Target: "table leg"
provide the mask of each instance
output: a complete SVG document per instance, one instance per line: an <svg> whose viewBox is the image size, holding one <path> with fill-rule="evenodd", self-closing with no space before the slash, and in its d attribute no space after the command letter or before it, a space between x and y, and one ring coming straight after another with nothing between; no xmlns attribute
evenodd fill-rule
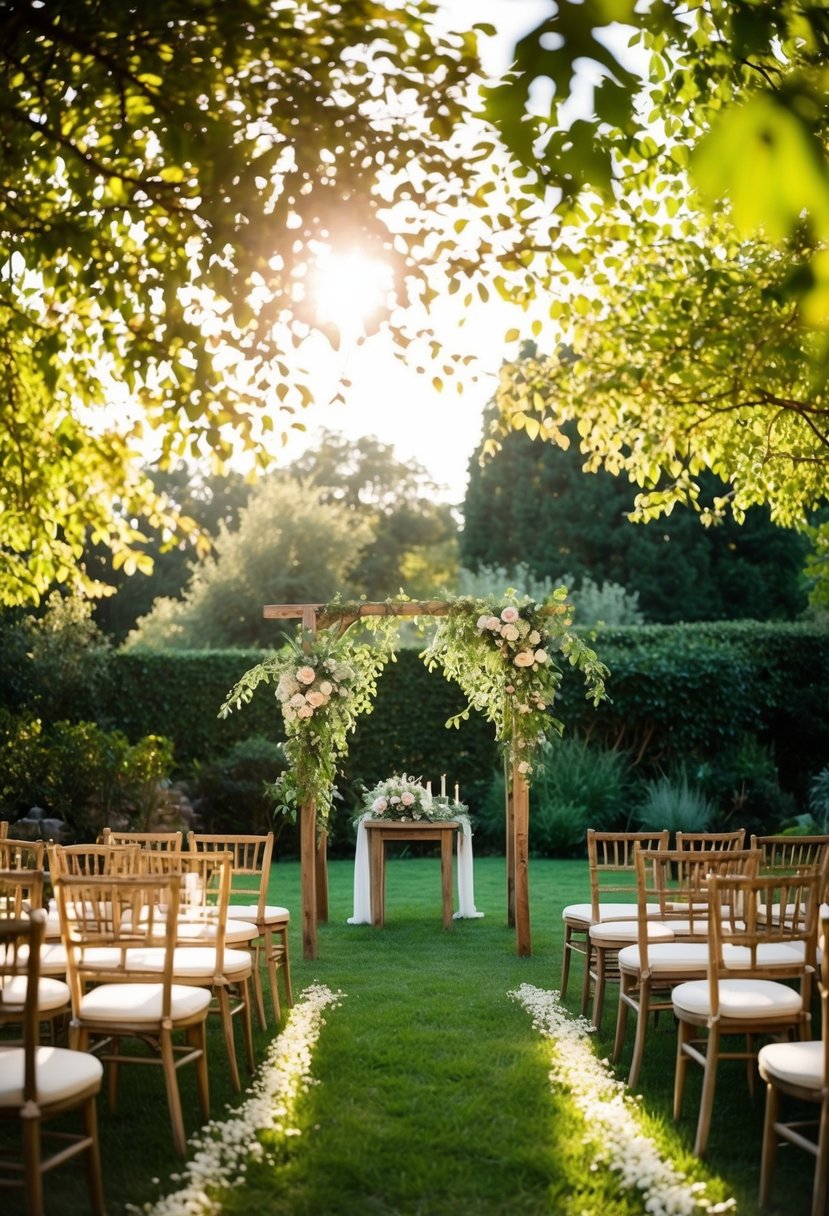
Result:
<svg viewBox="0 0 829 1216"><path fill-rule="evenodd" d="M384 843L380 838L380 833L372 832L370 836L370 856L371 914L372 924L376 926L382 926L384 922L384 885L385 879L384 854L385 850Z"/></svg>
<svg viewBox="0 0 829 1216"><path fill-rule="evenodd" d="M444 928L451 928L453 924L452 860L453 850L453 832L444 830L440 832L443 921Z"/></svg>

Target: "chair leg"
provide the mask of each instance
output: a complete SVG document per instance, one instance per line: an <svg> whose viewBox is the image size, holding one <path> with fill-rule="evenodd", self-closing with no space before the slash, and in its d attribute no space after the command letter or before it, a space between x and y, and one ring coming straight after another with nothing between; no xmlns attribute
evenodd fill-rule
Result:
<svg viewBox="0 0 829 1216"><path fill-rule="evenodd" d="M273 938L273 932L270 927L266 927L264 932L265 958L269 981L272 1005L277 1025L281 1019L281 1010L277 984L277 980L275 956L275 948Z"/></svg>
<svg viewBox="0 0 829 1216"><path fill-rule="evenodd" d="M187 1028L186 1039L188 1046L201 1052L196 1060L196 1074L201 1112L204 1120L209 1120L210 1114L209 1079L208 1071L206 1037L206 1020L202 1020Z"/></svg>
<svg viewBox="0 0 829 1216"><path fill-rule="evenodd" d="M642 1063L650 1013L650 981L645 981L640 984L639 1001L634 1048L628 1081L628 1085L632 1088L637 1085Z"/></svg>
<svg viewBox="0 0 829 1216"><path fill-rule="evenodd" d="M267 1019L265 1011L260 965L262 944L259 940L255 946L254 955L253 975L254 997L257 1014L258 1026L263 1030L267 1029Z"/></svg>
<svg viewBox="0 0 829 1216"><path fill-rule="evenodd" d="M240 983L240 991L243 1002L242 1013L243 1028L248 1072L253 1075L255 1068L255 1058L252 1031L251 996L250 981L246 978Z"/></svg>
<svg viewBox="0 0 829 1216"><path fill-rule="evenodd" d="M779 1101L779 1094L774 1085L767 1083L766 1088L766 1101L764 1117L761 1159L759 1205L762 1209L767 1206L770 1201L772 1192L777 1143L775 1124L777 1120Z"/></svg>
<svg viewBox="0 0 829 1216"><path fill-rule="evenodd" d="M287 924L280 929L280 934L282 941L282 958L281 969L285 993L285 1001L289 1009L293 1007L292 983L291 979L290 960L289 937L289 928Z"/></svg>
<svg viewBox="0 0 829 1216"><path fill-rule="evenodd" d="M581 1007L581 1016L586 1017L588 1013L590 998L592 970L594 955L592 944L588 938L585 951L585 955L584 970L582 982Z"/></svg>
<svg viewBox="0 0 829 1216"><path fill-rule="evenodd" d="M186 1157L186 1140L180 1095L178 1085L172 1039L169 1031L163 1031L159 1043L165 1081L168 1105L171 1121L173 1143L178 1156Z"/></svg>
<svg viewBox="0 0 829 1216"><path fill-rule="evenodd" d="M567 990L569 977L572 933L572 927L565 923L564 932L562 970L560 988L560 995L562 1000L565 998Z"/></svg>
<svg viewBox="0 0 829 1216"><path fill-rule="evenodd" d="M636 981L634 977L622 972L620 976L619 997L617 1009L616 1030L613 1050L611 1059L614 1064L619 1060L625 1042L629 1009L628 999L635 989Z"/></svg>
<svg viewBox="0 0 829 1216"><path fill-rule="evenodd" d="M677 1030L677 1043L675 1077L673 1109L673 1118L675 1122L681 1118L685 1084L689 1059L684 1050L684 1044L693 1036L693 1026L679 1018Z"/></svg>
<svg viewBox="0 0 829 1216"><path fill-rule="evenodd" d="M705 1062L699 1115L694 1150L694 1156L703 1157L706 1152L712 1116L719 1058L720 1040L719 1029L715 1022L710 1028L705 1050Z"/></svg>
<svg viewBox="0 0 829 1216"><path fill-rule="evenodd" d="M596 1029L600 1028L603 1014L606 967L606 955L604 949L600 947L595 950L596 963L592 1021Z"/></svg>
<svg viewBox="0 0 829 1216"><path fill-rule="evenodd" d="M236 1057L234 1032L228 990L225 985L219 985L216 990L216 995L218 1003L230 1073L230 1078L233 1089L237 1092L241 1092L241 1085Z"/></svg>
<svg viewBox="0 0 829 1216"><path fill-rule="evenodd" d="M88 1186L90 1201L90 1209L94 1216L105 1216L105 1207L103 1189L97 1115L96 1100L93 1096L84 1104L84 1120L85 1132L90 1142L86 1155L86 1166Z"/></svg>
<svg viewBox="0 0 829 1216"><path fill-rule="evenodd" d="M43 1194L41 1164L41 1129L39 1113L29 1114L24 1111L22 1119L23 1152L25 1188L25 1204L27 1216L43 1216Z"/></svg>
<svg viewBox="0 0 829 1216"><path fill-rule="evenodd" d="M824 1216L829 1200L829 1108L824 1100L821 1107L817 1145L817 1156L814 1180L812 1210L812 1216Z"/></svg>

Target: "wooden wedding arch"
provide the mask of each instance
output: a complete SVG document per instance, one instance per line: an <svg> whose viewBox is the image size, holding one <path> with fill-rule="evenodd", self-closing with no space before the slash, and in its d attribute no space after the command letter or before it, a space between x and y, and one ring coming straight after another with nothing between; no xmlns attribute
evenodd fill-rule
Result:
<svg viewBox="0 0 829 1216"><path fill-rule="evenodd" d="M523 774L513 765L511 774L507 774L506 837L508 923L515 928L517 955L526 957L532 954L529 903L528 866L529 832L529 790ZM315 802L308 798L300 809L300 842L303 957L307 960L317 959L318 951L318 921L327 921L328 914L326 841L324 837L318 839ZM372 616L446 616L451 605L446 601L363 602L355 608L339 612L324 604L284 605L266 605L263 610L264 619L284 620L297 619L301 621L304 637L312 639L320 628L337 628L340 636L360 618Z"/></svg>

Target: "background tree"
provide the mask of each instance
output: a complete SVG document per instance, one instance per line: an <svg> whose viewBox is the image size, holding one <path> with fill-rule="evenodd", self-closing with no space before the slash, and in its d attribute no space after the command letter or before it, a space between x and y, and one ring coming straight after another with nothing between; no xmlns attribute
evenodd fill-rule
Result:
<svg viewBox="0 0 829 1216"><path fill-rule="evenodd" d="M438 501L438 488L423 466L396 458L393 447L367 435L354 442L329 431L323 431L318 442L289 466L291 473L318 487L322 501L341 503L370 520L375 537L365 548L352 580L370 600L393 597L403 588L413 597L434 595L439 587L450 584L456 573L458 525L452 506Z"/></svg>
<svg viewBox="0 0 829 1216"><path fill-rule="evenodd" d="M730 518L704 530L694 512L680 507L647 528L630 521L631 495L629 482L602 469L589 476L582 469L583 460L574 443L568 448L532 442L524 431L506 434L496 454L482 466L477 458L470 461L460 551L462 564L473 569L494 563L512 569L519 559L537 576L610 581L638 594L638 604L647 621L664 622L745 618L764 619L794 619L806 606L803 566L808 543L804 536L771 524L767 507L750 507L741 526ZM700 477L701 488L713 496L724 489L711 474ZM562 427L565 439L576 438L574 423ZM485 425L497 411L491 406Z"/></svg>
<svg viewBox="0 0 829 1216"><path fill-rule="evenodd" d="M206 554L206 545L214 541L222 524L233 532L238 525L239 513L248 501L252 486L241 474L233 472L209 475L181 463L169 470L152 469L147 472L157 492L167 497L186 516L194 521L198 528L198 543L192 538L144 526L145 549L152 559L152 571L127 573L122 569L114 569L111 551L104 545L96 545L85 555L84 563L89 575L115 589L113 595L95 600L93 611L94 621L115 644L122 642L140 617L149 613L156 598L180 598L190 580L192 564Z"/></svg>
<svg viewBox="0 0 829 1216"><path fill-rule="evenodd" d="M272 5L256 0L165 0L138 6L126 0L15 0L0 11L0 107L4 116L0 156L0 383L7 406L0 420L0 463L4 472L0 514L0 604L34 603L54 581L101 591L79 561L87 543L106 544L124 570L150 567L141 525L169 531L194 528L139 470L137 456L149 443L163 467L180 458L220 460L241 443L269 461L272 441L310 399L304 346L314 319L313 273L331 246L384 260L393 283L373 323L384 323L401 350L419 330L406 305L427 305L441 284L476 284L496 255L488 236L500 229L498 255L519 237L494 211L461 242L445 237L452 219L494 174L472 161L457 134L467 115L466 90L476 62L474 34L437 34L431 4ZM447 351L445 375L457 366Z"/></svg>
<svg viewBox="0 0 829 1216"><path fill-rule="evenodd" d="M351 580L364 548L373 539L369 523L341 505L322 501L311 486L286 475L273 474L259 482L239 517L239 527L234 531L221 524L213 554L195 567L182 599L158 599L130 636L127 645L192 649L259 645L273 648L278 639L273 623L262 621L262 608L265 603L327 602L339 592L348 598L359 593Z"/></svg>

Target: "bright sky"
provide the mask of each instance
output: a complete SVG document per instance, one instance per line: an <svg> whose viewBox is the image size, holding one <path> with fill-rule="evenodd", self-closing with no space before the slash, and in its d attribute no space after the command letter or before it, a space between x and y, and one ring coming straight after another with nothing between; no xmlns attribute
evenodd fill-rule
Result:
<svg viewBox="0 0 829 1216"><path fill-rule="evenodd" d="M443 489L446 501L462 503L467 479L467 467L481 437L482 410L493 395L498 368L506 355L502 334L522 316L501 304L491 303L468 315L464 327L466 348L479 356L481 376L460 395L452 383L440 393L431 386L431 370L424 376L394 358L382 336L372 337L361 348L345 342L338 356L320 356L329 369L328 381L332 384L337 371L343 372L353 383L346 404L309 407L300 417L308 428L310 439L292 439L284 455L288 461L300 454L320 428L332 429L352 439L369 434L394 447L398 459L419 463ZM505 33L498 40L488 39L482 47L485 68L492 76L508 68L515 40L549 14L553 7L549 0L443 0L448 28L467 28L470 23L493 22Z"/></svg>

